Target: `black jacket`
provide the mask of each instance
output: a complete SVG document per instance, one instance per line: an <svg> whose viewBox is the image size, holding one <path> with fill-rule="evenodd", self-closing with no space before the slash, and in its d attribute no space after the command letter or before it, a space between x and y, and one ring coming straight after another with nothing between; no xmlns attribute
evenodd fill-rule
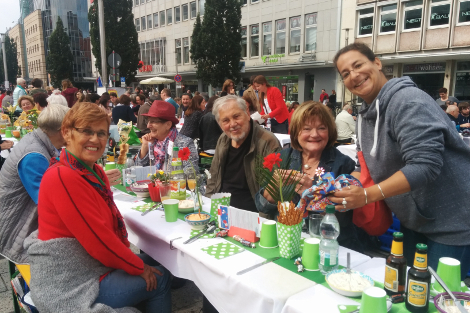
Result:
<svg viewBox="0 0 470 313"><path fill-rule="evenodd" d="M219 138L222 133L222 131L214 116L211 112L207 112L201 119L199 126L199 135L201 146L202 151L215 149Z"/></svg>
<svg viewBox="0 0 470 313"><path fill-rule="evenodd" d="M117 125L120 119L125 121L128 122L132 121L134 125L135 124L137 123L137 118L134 113L132 109L130 106L124 105L119 105L121 106L116 106L112 111L112 118L115 124Z"/></svg>

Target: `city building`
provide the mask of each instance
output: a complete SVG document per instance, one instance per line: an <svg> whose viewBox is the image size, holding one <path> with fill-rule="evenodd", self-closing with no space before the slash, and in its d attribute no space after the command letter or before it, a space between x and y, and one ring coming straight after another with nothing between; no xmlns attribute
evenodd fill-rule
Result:
<svg viewBox="0 0 470 313"><path fill-rule="evenodd" d="M340 45L340 1L325 1L299 0L290 2L283 0L244 0L242 11L242 56L244 64L243 85L248 85L250 75L264 75L271 84L279 88L287 101L303 101L311 99L318 100L322 89L326 89L329 94L337 86L337 73L333 67L332 60ZM133 10L136 28L138 32L142 60L144 64L137 76L138 81L155 76L172 77L178 72L183 78L182 85L191 90L207 91L208 87L196 80L196 69L190 57L191 36L197 12L204 18L205 0L193 1L189 0L159 1L134 0Z"/></svg>
<svg viewBox="0 0 470 313"><path fill-rule="evenodd" d="M89 29L87 0L49 0L45 1L41 0L20 0L20 6L21 16L16 26L9 30L10 37L14 39L17 44L19 66L21 66L22 76L28 80L38 77L48 84L47 65L46 60L49 49L48 47L49 39L55 28L58 17L62 19L65 30L69 36L71 49L74 60L73 65L73 75L72 79L76 85L84 87L92 87L93 83L87 82L86 77L92 77L91 47Z"/></svg>
<svg viewBox="0 0 470 313"><path fill-rule="evenodd" d="M356 15L354 28L348 32L356 41L366 43L384 63L383 72L390 78L394 77L409 76L418 86L434 98L438 98L438 89L445 86L451 95L455 96L460 100L470 100L470 38L468 34L470 30L470 0L403 0L383 1L357 0L355 4Z"/></svg>

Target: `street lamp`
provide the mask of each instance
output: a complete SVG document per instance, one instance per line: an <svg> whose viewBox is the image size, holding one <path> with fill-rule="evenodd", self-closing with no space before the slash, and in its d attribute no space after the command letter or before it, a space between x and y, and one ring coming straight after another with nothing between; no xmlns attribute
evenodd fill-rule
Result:
<svg viewBox="0 0 470 313"><path fill-rule="evenodd" d="M105 32L104 15L104 9L103 0L98 0L98 17L99 23L100 45L101 62L102 74L102 83L105 88L107 91L108 83L107 71L106 52Z"/></svg>
<svg viewBox="0 0 470 313"><path fill-rule="evenodd" d="M5 33L1 33L0 35L2 36L2 43L3 57L4 65L5 83L5 89L7 90L9 89L9 85L7 67L6 53L5 44Z"/></svg>

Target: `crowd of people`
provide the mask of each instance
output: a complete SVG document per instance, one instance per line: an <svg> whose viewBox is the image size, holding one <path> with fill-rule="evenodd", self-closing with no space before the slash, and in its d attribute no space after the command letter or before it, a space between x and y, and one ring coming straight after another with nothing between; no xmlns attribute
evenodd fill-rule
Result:
<svg viewBox="0 0 470 313"><path fill-rule="evenodd" d="M195 143L197 138L203 150L213 150L213 157L205 192L207 197L220 192L231 192L231 206L258 213L264 218L277 219L277 204L255 177L257 157L279 152L282 159L290 158L289 170L296 171L299 181L292 201L296 204L304 191L318 182L316 171L320 167L334 175L350 174L362 181L367 175L374 183L367 187L350 186L328 196L336 206L340 229L339 244L360 252L364 251L364 231L353 223L353 210L382 200L400 220L404 238L404 255L411 265L417 242L428 244L428 264L436 269L439 257L446 256L460 260L462 279L470 268L470 213L467 200L470 195L470 184L463 180L455 184L461 170L470 166L470 149L457 132L469 127L469 104L448 96L445 89L437 101L421 90L407 77L387 79L381 70L383 64L366 45L355 43L342 48L335 56L334 63L346 88L365 101L361 109L354 117L352 107L346 104L336 118L328 104L336 101L335 91L329 96L324 89L317 102L312 100L287 106L279 89L270 85L263 75L253 76L248 89L241 96L236 94L233 80L224 81L221 95L211 97L206 93L186 93L174 100L168 88L152 94L139 87L120 96L112 92L99 95L78 90L68 81L64 81L62 91L49 94L36 82L28 92L22 79L6 103L18 106L20 110L39 109L38 129L25 137L15 146L0 172L0 253L15 263L31 265L33 298L40 311L79 311L96 312L107 307L132 312L139 306L149 312L171 310L171 274L146 254L134 254L130 249L123 217L114 203L110 186L120 182L120 172L105 172L96 162L105 152L110 125L120 120L135 123L140 130L142 146L134 157L136 166L148 166L151 158L157 170L164 169L169 146L189 147L190 155L185 167L198 166L199 156ZM359 163L355 162L335 147L340 144L350 144L355 134ZM282 148L274 133L290 134L291 145ZM263 121L271 120L271 132L250 116L257 111ZM64 289L81 291L64 294ZM445 106L445 114L439 105Z"/></svg>

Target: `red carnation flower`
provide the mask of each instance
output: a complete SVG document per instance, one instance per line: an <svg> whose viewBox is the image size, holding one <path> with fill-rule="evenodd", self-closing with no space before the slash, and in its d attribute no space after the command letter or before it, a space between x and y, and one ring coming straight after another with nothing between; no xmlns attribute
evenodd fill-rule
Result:
<svg viewBox="0 0 470 313"><path fill-rule="evenodd" d="M280 166L280 162L283 160L280 157L280 153L274 153L270 154L264 158L263 167L269 169L269 171L273 171L273 167L275 164L278 168Z"/></svg>
<svg viewBox="0 0 470 313"><path fill-rule="evenodd" d="M184 147L184 148L178 151L178 158L179 158L183 161L187 161L189 158L191 153L189 148L188 147Z"/></svg>

